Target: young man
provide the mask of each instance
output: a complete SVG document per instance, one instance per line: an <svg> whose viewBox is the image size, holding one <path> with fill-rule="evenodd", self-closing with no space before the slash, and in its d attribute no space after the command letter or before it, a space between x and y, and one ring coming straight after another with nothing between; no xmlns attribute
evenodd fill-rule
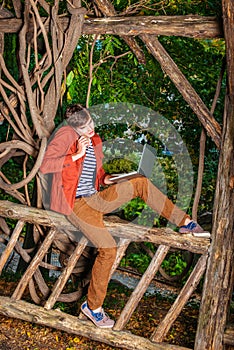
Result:
<svg viewBox="0 0 234 350"><path fill-rule="evenodd" d="M102 165L103 156L101 138L94 132L94 123L87 109L79 105L75 105L68 108L66 112L67 125L57 130L47 148L40 170L44 174L53 173L50 203L50 209L66 215L70 222L80 229L93 245L99 249L92 271L92 275L88 291L87 300L81 306L82 311L97 327L110 328L115 324L105 313L102 307L108 285L111 268L116 258L116 242L103 224L103 215L113 211L136 196L142 198L151 208L170 221L180 227L179 233L203 232L202 228L196 223L191 220L189 216L176 206L145 177L139 177L116 184L109 180L111 175L105 174ZM99 192L101 184L110 186Z"/></svg>

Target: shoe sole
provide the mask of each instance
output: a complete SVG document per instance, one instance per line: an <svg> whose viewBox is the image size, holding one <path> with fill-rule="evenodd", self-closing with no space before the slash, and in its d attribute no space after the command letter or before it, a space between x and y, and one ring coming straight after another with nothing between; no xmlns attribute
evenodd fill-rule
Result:
<svg viewBox="0 0 234 350"><path fill-rule="evenodd" d="M206 233L206 231L202 232L198 232L189 231L185 232L178 232L182 235L191 234L195 237L206 238L210 238L211 236L210 232L207 231Z"/></svg>

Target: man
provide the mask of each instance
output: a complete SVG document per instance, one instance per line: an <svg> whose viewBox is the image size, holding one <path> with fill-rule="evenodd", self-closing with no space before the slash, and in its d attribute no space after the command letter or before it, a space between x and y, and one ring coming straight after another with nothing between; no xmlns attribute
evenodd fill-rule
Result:
<svg viewBox="0 0 234 350"><path fill-rule="evenodd" d="M159 213L173 223L180 227L179 233L203 232L202 228L185 213L176 206L145 177L139 177L116 184L110 180L111 175L105 174L102 164L103 157L101 140L94 130L94 123L87 109L79 105L69 106L66 112L67 125L58 129L48 146L40 170L44 174L53 173L52 188L50 203L50 209L66 215L70 222L80 229L90 241L98 250L98 254L95 260L88 292L87 299L81 306L81 310L97 327L112 328L114 323L104 311L102 307L108 285L111 268L116 258L116 241L104 226L103 215L113 211L133 198L140 197L154 210ZM100 192L100 185L111 185Z"/></svg>

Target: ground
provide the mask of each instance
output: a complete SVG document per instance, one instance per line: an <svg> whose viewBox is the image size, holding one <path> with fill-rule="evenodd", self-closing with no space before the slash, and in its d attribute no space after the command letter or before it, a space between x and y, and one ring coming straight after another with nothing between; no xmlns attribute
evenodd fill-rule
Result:
<svg viewBox="0 0 234 350"><path fill-rule="evenodd" d="M0 350L40 350L71 350L82 349L97 350L102 349L109 350L118 348L109 346L103 343L91 341L86 338L67 333L46 327L7 317L0 315L1 328L0 329ZM166 296L157 292L155 295L144 297L140 302L137 309L134 313L126 327L126 330L131 330L132 333L149 338L155 328L166 312L171 306L173 297L167 294ZM176 321L173 326L165 341L170 343L192 348L194 343L198 314L198 301L195 297L194 301L188 304ZM117 318L127 300L130 293L129 289L115 282L111 282L109 288L107 297L105 303L105 309L113 318ZM0 295L10 296L18 283L15 282L9 282L4 279L0 279ZM67 312L77 316L79 312L79 307L83 299L75 304L69 304L59 303L55 306L60 308L63 312Z"/></svg>

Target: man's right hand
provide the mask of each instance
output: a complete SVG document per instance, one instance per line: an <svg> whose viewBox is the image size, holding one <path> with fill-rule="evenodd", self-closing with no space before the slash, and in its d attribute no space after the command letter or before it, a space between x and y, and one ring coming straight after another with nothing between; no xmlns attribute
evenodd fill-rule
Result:
<svg viewBox="0 0 234 350"><path fill-rule="evenodd" d="M75 161L84 156L86 152L86 148L89 147L90 143L90 139L84 136L81 136L78 140L78 146L77 151L76 153L72 155L72 160Z"/></svg>

